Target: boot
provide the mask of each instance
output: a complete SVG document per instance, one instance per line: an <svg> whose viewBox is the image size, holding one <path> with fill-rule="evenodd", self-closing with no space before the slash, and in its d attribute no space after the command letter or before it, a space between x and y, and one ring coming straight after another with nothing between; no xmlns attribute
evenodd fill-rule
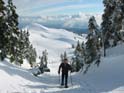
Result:
<svg viewBox="0 0 124 93"><path fill-rule="evenodd" d="M66 86L65 84L65 88L68 88L67 84Z"/></svg>

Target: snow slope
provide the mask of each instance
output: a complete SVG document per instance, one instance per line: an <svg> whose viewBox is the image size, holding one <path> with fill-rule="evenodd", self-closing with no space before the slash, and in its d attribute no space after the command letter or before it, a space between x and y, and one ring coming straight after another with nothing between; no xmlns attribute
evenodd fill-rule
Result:
<svg viewBox="0 0 124 93"><path fill-rule="evenodd" d="M86 75L83 75L83 73L76 73L72 74L73 87L71 84L71 79L69 76L69 86L71 86L67 89L63 88L62 89L58 88L60 82L59 81L59 77L57 73L58 67L60 63L59 54L66 50L68 51L66 52L70 53L74 50L70 49L72 43L75 43L78 39L82 39L83 41L83 38L73 33L67 32L66 30L58 29L47 28L38 24L33 24L25 28L28 29L32 32L30 32L30 39L33 44L36 48L38 55L41 55L42 50L47 49L48 49L49 55L49 64L48 66L50 67L51 71L50 73L46 73L38 77L34 77L31 73L31 70L23 69L25 68L18 67L10 63L9 63L7 59L5 61L1 62L0 63L0 93L124 93L124 65L124 61L123 63L124 57L124 44L122 44L116 47L108 49L107 52L107 57L101 59L101 63L99 67L94 66L93 64L92 66ZM76 37L76 40L73 38Z"/></svg>
<svg viewBox="0 0 124 93"><path fill-rule="evenodd" d="M0 81L0 93L19 93L17 92L22 93L31 93L31 90L33 93L33 91L30 87L30 89L27 87L26 86L30 84L31 85L33 84L34 85L33 81L34 82L36 83L37 82L39 83L41 81L35 78L26 70L15 66L11 64L7 61L3 61L5 62L0 62L0 74L1 72ZM42 91L40 90L38 91L37 89L37 92Z"/></svg>
<svg viewBox="0 0 124 93"><path fill-rule="evenodd" d="M101 61L102 61L99 67L98 68L93 66L91 67L89 72L85 75L79 75L80 79L82 80L81 84L87 83L90 90L95 92L92 93L102 93L100 92L107 93L124 93L124 73L123 75L124 71L124 44L118 46L107 50L107 56L106 58L102 58Z"/></svg>
<svg viewBox="0 0 124 93"><path fill-rule="evenodd" d="M42 55L42 51L46 49L48 50L49 56L49 60L55 61L53 60L59 57L61 56L59 55L65 51L69 51L67 50L72 47L72 44L76 44L78 40L85 40L85 37L81 37L76 34L67 31L62 29L57 29L47 28L39 24L35 23L33 24L32 24L26 27L25 29L28 29L30 32L30 39L37 51L39 56L40 56ZM76 37L77 39L74 38Z"/></svg>

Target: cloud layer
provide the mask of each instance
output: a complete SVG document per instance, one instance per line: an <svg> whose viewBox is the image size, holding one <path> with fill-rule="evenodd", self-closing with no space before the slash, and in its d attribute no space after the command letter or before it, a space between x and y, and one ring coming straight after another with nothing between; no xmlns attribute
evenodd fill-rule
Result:
<svg viewBox="0 0 124 93"><path fill-rule="evenodd" d="M88 14L80 13L76 15L66 15L56 16L52 16L36 17L22 17L20 18L20 22L21 24L19 25L23 25L24 28L25 26L30 24L31 23L39 23L48 27L57 28L67 29L72 30L80 31L84 29L87 29L88 27L88 22L89 18L94 14ZM102 20L101 17L101 14L97 14L95 15L94 15L98 24L99 26Z"/></svg>

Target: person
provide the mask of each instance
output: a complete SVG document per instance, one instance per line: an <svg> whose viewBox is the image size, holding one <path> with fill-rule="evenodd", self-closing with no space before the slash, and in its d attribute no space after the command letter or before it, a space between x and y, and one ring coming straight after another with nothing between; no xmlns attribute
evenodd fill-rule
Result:
<svg viewBox="0 0 124 93"><path fill-rule="evenodd" d="M68 88L68 75L69 69L71 72L71 68L72 69L70 64L68 64L68 59L64 59L64 62L61 63L59 67L58 74L60 74L60 69L62 71L62 75L61 78L62 76L61 81L61 86L65 85L65 88ZM65 84L64 82L65 79Z"/></svg>
<svg viewBox="0 0 124 93"><path fill-rule="evenodd" d="M38 68L39 69L36 73L32 73L35 75L33 76L37 76L43 73L44 73L44 66L43 61L43 57L39 57L41 60L40 64Z"/></svg>

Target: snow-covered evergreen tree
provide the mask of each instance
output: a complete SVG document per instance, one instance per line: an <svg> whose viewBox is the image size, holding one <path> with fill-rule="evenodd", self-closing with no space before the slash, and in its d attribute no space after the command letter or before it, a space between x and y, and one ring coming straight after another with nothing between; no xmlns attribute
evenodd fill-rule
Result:
<svg viewBox="0 0 124 93"><path fill-rule="evenodd" d="M28 51L26 51L27 53L27 59L31 67L33 67L36 62L37 53L36 52L35 47L34 49L32 45L29 45Z"/></svg>
<svg viewBox="0 0 124 93"><path fill-rule="evenodd" d="M109 47L109 39L111 35L112 31L113 33L112 19L112 15L114 11L115 7L115 1L113 0L104 0L103 3L105 7L104 12L104 14L102 16L103 23L102 21L101 26L103 41L103 45L104 49L105 49L108 47ZM104 52L106 51L104 50ZM105 56L105 52L104 54Z"/></svg>
<svg viewBox="0 0 124 93"><path fill-rule="evenodd" d="M76 45L72 44L72 48L75 48L75 46Z"/></svg>
<svg viewBox="0 0 124 93"><path fill-rule="evenodd" d="M7 37L6 39L5 34L7 30L6 17L6 6L5 8L3 0L0 0L0 60L4 60L4 58L5 58L7 54L6 53L5 47L7 42L8 42Z"/></svg>
<svg viewBox="0 0 124 93"><path fill-rule="evenodd" d="M64 60L64 59L68 59L66 51L60 55L60 59L62 63Z"/></svg>
<svg viewBox="0 0 124 93"><path fill-rule="evenodd" d="M121 39L123 43L124 41L124 18L122 21L122 27L120 31Z"/></svg>
<svg viewBox="0 0 124 93"><path fill-rule="evenodd" d="M17 60L16 61L17 63L18 60L17 59L20 48L19 50L19 44L18 46L19 42L19 36L18 21L18 16L16 12L16 9L15 4L14 6L12 0L8 0L7 11L7 20L6 18L8 26L8 32L7 30L6 36L8 40L6 47L6 52L7 50L8 55L10 55L10 57L11 61Z"/></svg>
<svg viewBox="0 0 124 93"><path fill-rule="evenodd" d="M95 17L94 16L90 18L89 21L89 32L87 37L86 48L86 53L87 59L86 63L93 63L91 62L95 60L97 56L97 52L100 48L100 36L99 27L96 22Z"/></svg>
<svg viewBox="0 0 124 93"><path fill-rule="evenodd" d="M65 61L64 60L64 55L62 53L60 56L61 62Z"/></svg>
<svg viewBox="0 0 124 93"><path fill-rule="evenodd" d="M63 55L64 59L68 59L67 56L66 50Z"/></svg>
<svg viewBox="0 0 124 93"><path fill-rule="evenodd" d="M77 45L75 51L75 55L80 55L82 50L82 47L79 41L78 40Z"/></svg>
<svg viewBox="0 0 124 93"><path fill-rule="evenodd" d="M112 34L114 38L113 37L114 41L114 45L117 45L117 42L121 40L120 29L121 31L122 25L122 21L124 18L124 1L122 0L115 0L115 8L113 13L112 16L113 26L112 24L113 28L113 33Z"/></svg>
<svg viewBox="0 0 124 93"><path fill-rule="evenodd" d="M72 67L73 71L79 72L78 71L83 67L84 63L85 56L84 52L85 54L84 42L81 44L78 40L76 48L74 52L74 56L72 58Z"/></svg>
<svg viewBox="0 0 124 93"><path fill-rule="evenodd" d="M89 26L88 24L89 30L89 32L87 36L87 42L85 43L85 47L83 47L84 52L83 53L84 69L83 68L85 74L88 70L88 69L93 62L95 62L95 64L99 65L100 59L100 53L99 55L101 46L100 44L101 42L101 34L99 28L100 30L99 26L98 26L94 16L92 16L89 20ZM84 44L81 45L84 46Z"/></svg>
<svg viewBox="0 0 124 93"><path fill-rule="evenodd" d="M44 66L47 67L48 61L48 54L47 50L44 50L42 54L42 55L44 62Z"/></svg>
<svg viewBox="0 0 124 93"><path fill-rule="evenodd" d="M28 60L31 65L33 64L31 63L36 61L36 52L32 45L30 44L29 37L29 32L27 31L23 31L19 30L18 25L18 14L16 12L16 8L12 1L13 0L8 0L8 2L7 6L4 6L4 2L1 0L0 1L0 59L3 60L4 60L5 57L9 58L11 62L16 62L14 63L19 65L23 64L23 63L24 58L25 59L29 59Z"/></svg>
<svg viewBox="0 0 124 93"><path fill-rule="evenodd" d="M19 51L18 56L18 60L20 64L22 64L24 59L27 59L29 63L31 66L32 67L33 67L36 61L37 54L35 48L32 47L34 46L30 43L29 38L29 32L24 30L23 32L21 29L19 36L19 44L18 42L19 48L21 50L17 50Z"/></svg>
<svg viewBox="0 0 124 93"><path fill-rule="evenodd" d="M101 25L102 34L103 36L102 35L103 39L104 55L106 55L106 48L116 46L118 42L118 41L122 40L121 34L120 31L122 27L122 21L124 18L124 1L122 0L104 0L103 2L105 7L104 12L104 14L102 16L103 21Z"/></svg>
<svg viewBox="0 0 124 93"><path fill-rule="evenodd" d="M114 11L115 7L115 0L103 0L103 3L105 7L104 12L104 14L102 16L103 21L101 25L103 27L101 27L104 35L106 35L105 39L106 38L109 38L109 33L107 32L112 32L112 15Z"/></svg>

